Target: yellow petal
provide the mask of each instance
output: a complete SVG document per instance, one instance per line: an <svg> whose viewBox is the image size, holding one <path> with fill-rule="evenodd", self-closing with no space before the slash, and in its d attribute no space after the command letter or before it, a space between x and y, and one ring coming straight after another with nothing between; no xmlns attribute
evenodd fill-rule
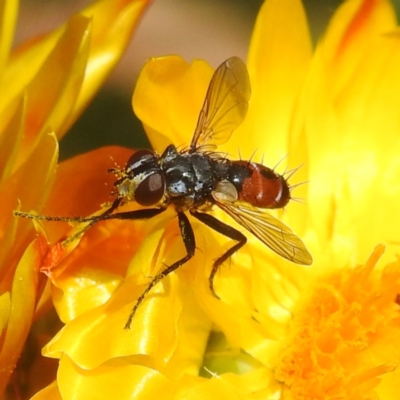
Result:
<svg viewBox="0 0 400 400"><path fill-rule="evenodd" d="M8 107L12 109L12 105L23 92L25 88L32 80L38 72L43 63L52 50L63 31L57 30L38 39L25 43L12 52L8 63L6 66L2 79L3 90L8 96L3 96L0 100L0 111L3 116Z"/></svg>
<svg viewBox="0 0 400 400"><path fill-rule="evenodd" d="M289 143L289 136L291 125L291 116L310 63L312 47L304 9L300 0L271 0L265 1L258 15L251 42L248 59L248 66L252 88L252 94L248 114L243 124L235 132L229 143L231 153L240 151L241 156L245 159L252 157L255 151L255 160L263 159L272 166L279 162L287 155ZM300 152L306 147L301 142L295 151Z"/></svg>
<svg viewBox="0 0 400 400"><path fill-rule="evenodd" d="M369 52L371 47L380 35L385 35L396 28L396 13L391 3L385 0L354 0L343 3L336 11L328 26L327 31L323 39L323 50L324 57L328 64L335 65L336 73L340 72L337 76L334 82L334 87L340 87L355 72L359 65L363 63L364 55ZM340 82L337 86L335 81Z"/></svg>
<svg viewBox="0 0 400 400"><path fill-rule="evenodd" d="M152 276L164 265L169 265L176 260L176 251L169 252L168 258L163 257L163 253L176 246L175 241L182 248L180 237L174 232L169 233L168 240L162 238L164 231L159 221L155 218L146 224L158 227L150 233L145 235L145 241L132 260L128 278L118 289L106 294L107 276L101 266L105 259L100 255L97 264L97 270L93 269L92 285L96 291L103 291L103 298L90 292L90 263L94 257L88 251L85 262L72 262L71 267L66 269L64 275L55 279L56 288L64 291L64 303L73 310L78 311L78 315L69 314L68 319L75 317L45 348L45 354L51 357L59 357L63 354L68 354L74 362L83 368L95 368L111 359L127 357L133 362L157 368L168 376L178 378L186 373L196 374L200 368L211 325L210 321L203 312L190 285L193 280L194 267L188 263L186 270L178 271L178 276L173 274L159 283L148 295L136 313L130 329L123 329L138 296L142 293L149 281L148 276ZM102 352L96 351L95 342L102 343ZM152 260L154 252L160 255L159 259ZM143 269L150 263L155 269ZM60 306L59 298L55 297L56 307ZM130 222L120 222L118 226L122 226ZM80 290L78 297L73 293ZM84 266L74 268L74 264ZM122 229L117 227L114 233ZM93 254L100 253L97 249ZM163 335L158 335L162 329ZM89 291L84 288L87 284ZM111 229L111 241L113 236Z"/></svg>
<svg viewBox="0 0 400 400"><path fill-rule="evenodd" d="M74 122L111 72L129 44L133 32L146 8L150 4L150 0L119 0L117 1L104 1L98 2L84 10L82 14L87 17L93 19L93 28L88 63L82 89L69 121L69 125ZM69 127L67 123L66 130Z"/></svg>
<svg viewBox="0 0 400 400"><path fill-rule="evenodd" d="M62 126L52 126L60 139L71 125L77 118L100 87L122 55L137 24L142 13L149 3L149 0L120 0L118 1L99 1L71 19L68 23L57 30L22 45L14 52L4 74L3 82L3 91L8 94L0 99L0 111L11 109L13 103L23 90L35 77L42 67L65 31L73 29L81 21L86 21L91 27L91 34L89 38L87 31L82 39L90 43L86 50L89 50L87 63L81 87L74 87L82 77L80 73L82 59L78 60L73 69L69 90L63 95L67 96L75 93L76 103L68 104L66 97L64 103L68 106L63 115L61 110L57 120L62 119ZM72 39L70 52L74 52L77 37ZM50 76L57 76L58 69L50 70ZM53 88L48 84L42 92ZM66 65L71 65L75 60L71 59ZM80 56L84 54L84 46L82 46ZM65 54L71 54L67 48ZM80 28L75 32L79 33Z"/></svg>
<svg viewBox="0 0 400 400"><path fill-rule="evenodd" d="M240 376L233 374L224 374L222 379L234 387L238 393L242 394L243 397L249 396L251 399L251 396L262 399L270 399L279 398L280 389L279 385L275 380L269 369L261 367Z"/></svg>
<svg viewBox="0 0 400 400"><path fill-rule="evenodd" d="M162 392L162 398L167 399L171 398L173 386L169 382L163 375L153 369L142 366L135 365L131 365L123 361L106 364L94 370L82 369L72 363L68 356L64 355L60 361L60 366L58 376L58 382L59 388L62 398L69 398L89 400L97 400L115 398L119 400L130 399L152 399L158 397Z"/></svg>
<svg viewBox="0 0 400 400"><path fill-rule="evenodd" d="M127 319L138 296L146 286L137 284L136 279L143 281L146 277L142 273L135 279L130 279L120 286L108 302L85 313L70 322L66 326L45 349L46 354L53 357L59 357L63 353L68 354L79 366L87 368L93 368L112 358L133 355L146 355L149 363L158 365L159 369L169 358L176 345L175 339L173 334L175 325L181 311L181 304L175 295L156 295L160 292L163 293L164 284L171 293L175 293L177 283L176 276L165 280L153 290L149 297L139 310L133 322L131 329L124 329ZM163 229L158 229L146 238L146 242L152 244L152 251L157 248ZM148 258L148 254L143 248L136 254L134 264L146 267L146 262L141 262ZM102 352L98 352L92 344L97 342L105 345ZM157 333L161 326L165 333L161 341ZM159 318L151 318L156 312ZM108 339L115 336L115 340ZM164 311L160 311L161 306Z"/></svg>
<svg viewBox="0 0 400 400"><path fill-rule="evenodd" d="M205 96L208 84L212 75L212 70L204 61L196 60L190 66L181 58L177 56L170 56L150 59L144 67L139 77L133 97L133 104L134 112L143 123L150 141L154 149L160 153L164 151L168 144L173 143L178 146L186 146L190 143Z"/></svg>
<svg viewBox="0 0 400 400"><path fill-rule="evenodd" d="M0 21L3 21L0 25L0 76L2 76L7 62L8 62L9 55L12 45L18 10L18 1L14 0L3 0L0 5Z"/></svg>
<svg viewBox="0 0 400 400"><path fill-rule="evenodd" d="M350 260L357 263L367 256L370 248L382 241L389 242L400 234L397 224L393 224L393 217L388 211L396 208L395 200L400 191L396 178L400 172L397 157L399 151L398 134L400 127L398 119L399 100L397 94L400 88L397 72L400 65L400 43L393 29L392 12L385 1L354 1L344 3L340 13L344 19L334 19L324 39L319 45L312 63L299 108L302 121L298 125L300 130L306 133L309 146L309 158L308 166L310 177L308 206L310 211L308 218L316 244L313 250L316 257L331 262L333 256L337 265L343 265ZM338 45L338 32L342 32L342 44ZM388 248L387 256L391 257L396 250Z"/></svg>
<svg viewBox="0 0 400 400"><path fill-rule="evenodd" d="M77 15L69 21L64 32L34 78L27 87L27 120L24 144L29 150L47 127L52 127L58 136L64 131L64 124L72 109L80 90L86 67L89 45L90 25L88 19ZM21 152L20 156L23 160L26 156L26 152ZM42 95L45 90L46 96ZM64 68L59 68L60 64Z"/></svg>
<svg viewBox="0 0 400 400"><path fill-rule="evenodd" d="M232 385L223 379L216 377L216 378L205 380L184 378L180 383L179 388L174 398L184 400L208 399L237 400L242 399L242 393L238 393L237 388Z"/></svg>
<svg viewBox="0 0 400 400"><path fill-rule="evenodd" d="M0 334L4 334L3 333L6 329L8 323L9 317L9 313L11 305L10 293L8 292L4 292L0 297Z"/></svg>
<svg viewBox="0 0 400 400"><path fill-rule="evenodd" d="M78 366L87 369L96 368L108 360L117 358L126 357L133 363L148 366L152 368L161 369L171 356L176 346L175 330L174 328L181 309L177 303L175 296L163 296L160 292L161 288L156 288L148 302L138 312L132 324L131 329L123 329L134 303L131 298L136 299L141 293L141 287L127 282L112 296L109 302L86 313L68 323L64 328L44 349L44 355L51 357L60 358L62 354L68 355ZM157 319L149 317L154 315L155 308L158 313L162 309L166 315L162 315ZM176 280L170 279L171 290L176 290ZM102 346L102 351L98 352L98 346L93 346L94 342ZM160 329L164 329L164 336L159 336Z"/></svg>
<svg viewBox="0 0 400 400"><path fill-rule="evenodd" d="M26 114L26 96L22 96L8 124L5 126L0 135L0 171L1 175L0 184L4 184L7 178L18 168L17 163L18 154L21 149L21 144L24 131L24 127Z"/></svg>
<svg viewBox="0 0 400 400"><path fill-rule="evenodd" d="M31 400L62 400L62 398L56 381L54 381L54 382L45 388L41 390L32 397Z"/></svg>
<svg viewBox="0 0 400 400"><path fill-rule="evenodd" d="M180 281L178 295L183 304L182 311L176 326L177 344L171 358L166 366L162 371L165 375L177 379L186 374L193 375L197 375L202 372L201 367L203 363L204 353L211 329L212 323L199 303L195 293L192 287L193 281L187 281L183 275L189 269L199 268L203 269L204 265L200 262L195 266L188 263L186 271L180 271L183 272L179 275Z"/></svg>
<svg viewBox="0 0 400 400"><path fill-rule="evenodd" d="M38 270L47 247L43 237L37 237L27 248L16 269L11 288L10 306L7 326L3 335L2 349L0 357L0 366L2 373L0 376L0 392L3 392L6 385L19 357L31 325L36 301L38 281Z"/></svg>

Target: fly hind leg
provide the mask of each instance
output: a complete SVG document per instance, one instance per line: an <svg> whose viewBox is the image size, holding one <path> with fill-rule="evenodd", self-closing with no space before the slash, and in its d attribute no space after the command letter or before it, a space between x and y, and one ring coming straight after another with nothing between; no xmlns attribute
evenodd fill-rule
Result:
<svg viewBox="0 0 400 400"><path fill-rule="evenodd" d="M230 257L237 251L246 244L247 238L239 231L224 223L212 216L208 214L202 213L195 211L191 211L191 214L200 221L219 233L238 242L229 249L221 256L214 262L209 278L209 287L212 294L217 298L219 298L214 289L214 278L220 266Z"/></svg>
<svg viewBox="0 0 400 400"><path fill-rule="evenodd" d="M136 312L138 308L145 298L151 289L159 282L171 273L190 260L194 256L196 247L194 233L189 221L186 215L182 212L178 212L179 227L184 244L187 252L186 256L179 260L173 264L166 268L155 276L153 278L142 294L138 298L125 325L124 329L130 329L131 324Z"/></svg>

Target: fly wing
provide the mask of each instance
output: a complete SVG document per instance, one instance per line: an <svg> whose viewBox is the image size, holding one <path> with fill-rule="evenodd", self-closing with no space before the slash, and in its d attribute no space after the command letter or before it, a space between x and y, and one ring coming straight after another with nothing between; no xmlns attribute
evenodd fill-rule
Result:
<svg viewBox="0 0 400 400"><path fill-rule="evenodd" d="M199 115L197 124L190 147L190 151L193 152L198 148L205 145L217 145L225 143L229 138L234 130L241 124L247 112L249 99L251 92L249 77L246 66L242 60L233 56L220 65L214 73L209 85L203 106Z"/></svg>
<svg viewBox="0 0 400 400"><path fill-rule="evenodd" d="M308 265L312 264L312 257L301 240L284 224L266 212L260 210L247 204L238 201L232 202L228 201L222 202L215 198L217 205L228 214L237 222L253 234L271 249L279 255L288 260L301 265Z"/></svg>

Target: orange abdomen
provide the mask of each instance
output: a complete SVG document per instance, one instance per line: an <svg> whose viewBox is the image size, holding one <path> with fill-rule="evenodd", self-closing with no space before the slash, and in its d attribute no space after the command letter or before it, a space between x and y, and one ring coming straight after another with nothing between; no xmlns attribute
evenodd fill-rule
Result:
<svg viewBox="0 0 400 400"><path fill-rule="evenodd" d="M247 202L257 207L264 208L282 208L290 201L290 191L289 186L283 176L278 174L269 168L257 163L245 161L233 161L237 164L246 166L249 171L249 176L243 179L241 189L238 193L239 200Z"/></svg>

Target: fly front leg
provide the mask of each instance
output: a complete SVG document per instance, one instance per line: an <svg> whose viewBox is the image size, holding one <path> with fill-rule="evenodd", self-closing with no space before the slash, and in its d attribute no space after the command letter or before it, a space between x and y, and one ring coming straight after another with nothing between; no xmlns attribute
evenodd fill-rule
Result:
<svg viewBox="0 0 400 400"><path fill-rule="evenodd" d="M171 273L190 260L194 255L196 246L194 233L190 223L186 215L182 212L178 212L178 217L180 232L187 252L186 256L166 268L155 276L153 278L142 294L138 298L126 323L124 329L130 329L131 324L136 312L138 308L145 298L151 289L159 282Z"/></svg>
<svg viewBox="0 0 400 400"><path fill-rule="evenodd" d="M246 244L247 238L239 231L224 223L212 216L208 214L202 213L195 211L191 211L191 214L196 218L214 230L223 235L238 242L228 250L214 262L209 278L209 287L212 294L217 298L219 298L214 289L214 278L220 266L230 257L237 251Z"/></svg>

